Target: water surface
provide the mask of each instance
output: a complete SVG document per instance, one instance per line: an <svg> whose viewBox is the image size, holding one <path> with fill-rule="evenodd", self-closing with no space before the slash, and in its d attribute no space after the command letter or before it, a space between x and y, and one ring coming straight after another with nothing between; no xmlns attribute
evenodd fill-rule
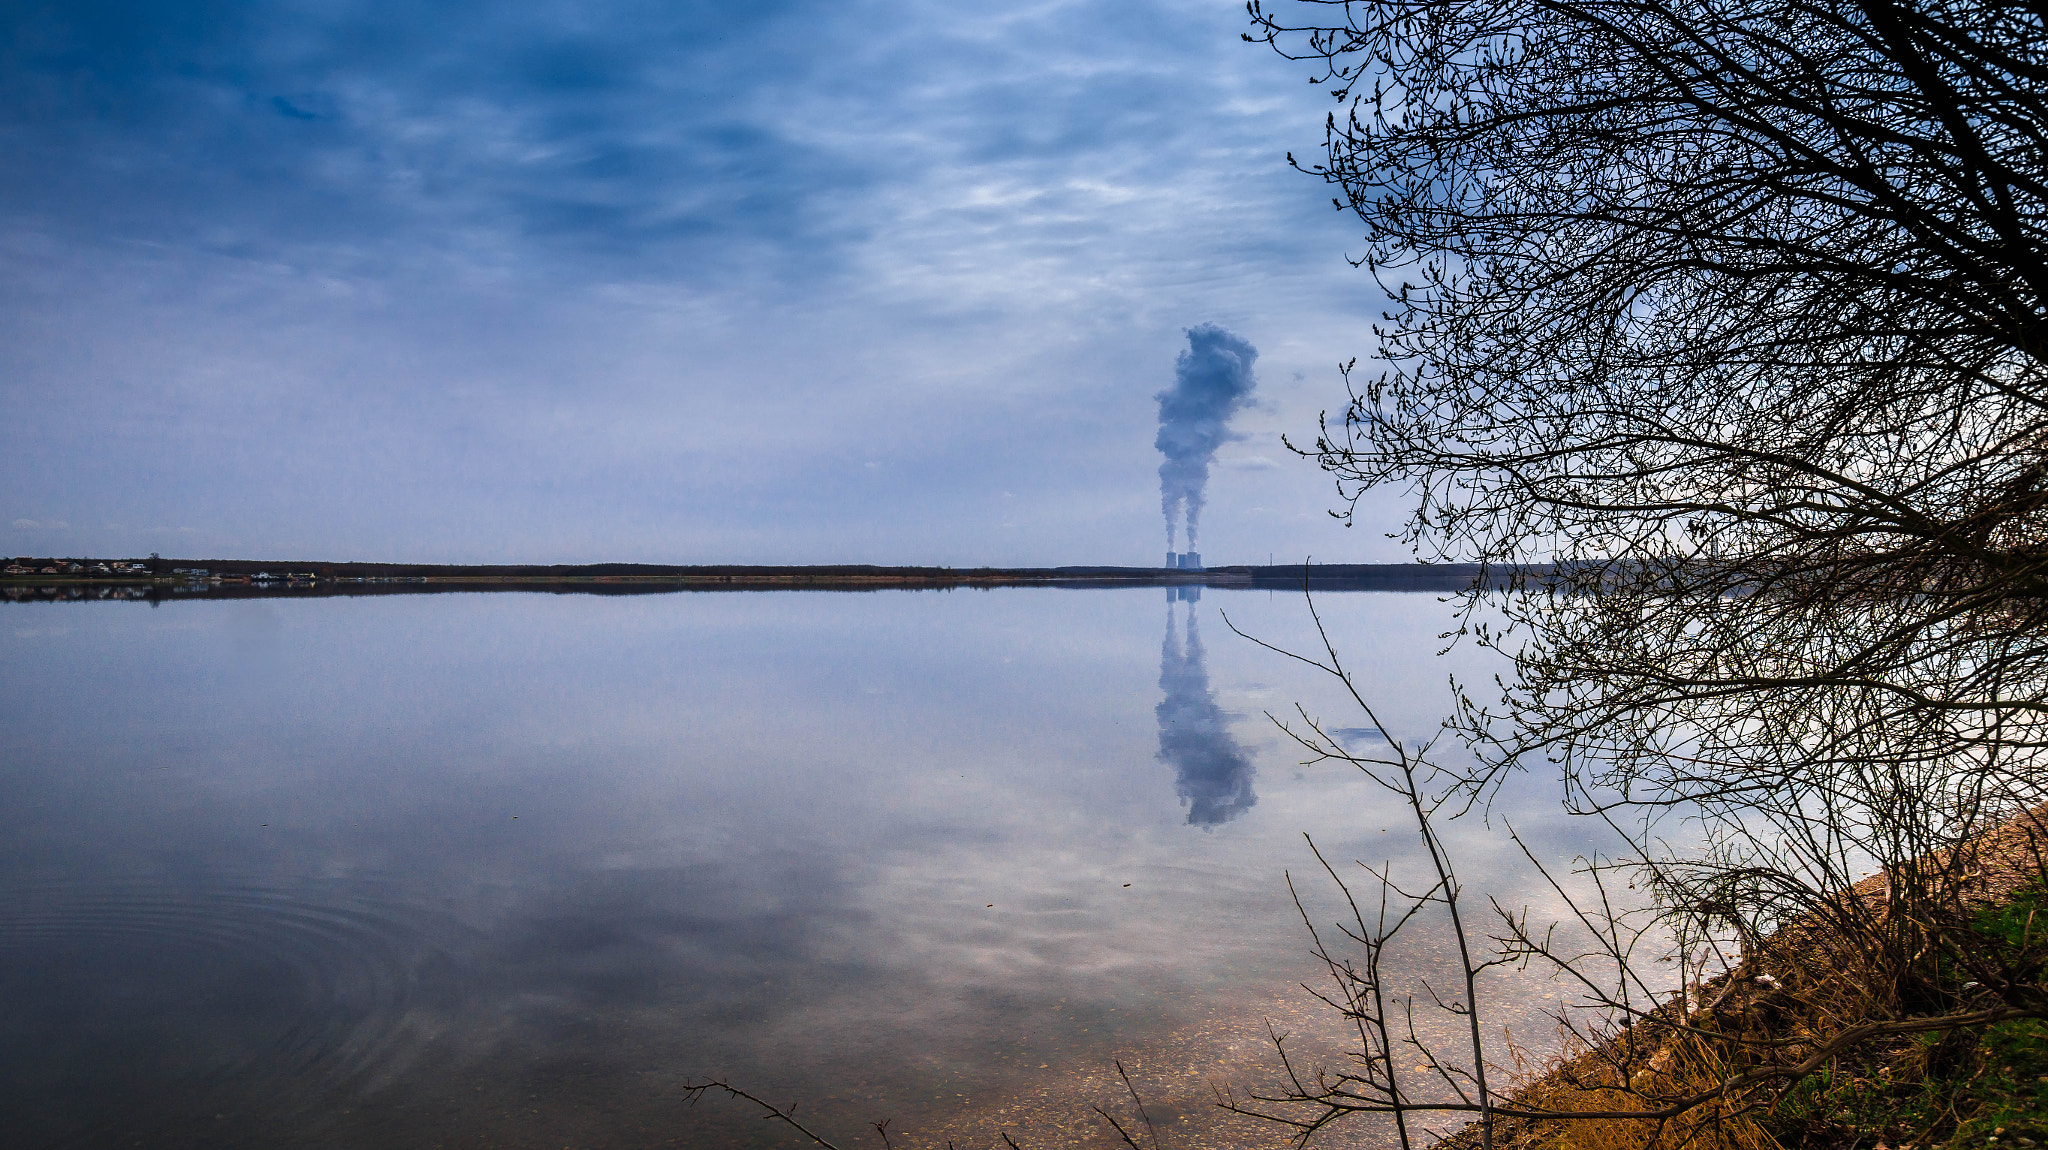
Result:
<svg viewBox="0 0 2048 1150"><path fill-rule="evenodd" d="M1089 1107L1117 1105L1120 1058L1174 1145L1279 1144L1278 1131L1230 1125L1209 1107L1214 1086L1272 1082L1267 1019L1328 1055L1342 1035L1294 983L1316 974L1282 872L1313 870L1304 832L1338 858L1413 859L1399 810L1347 767L1313 766L1261 713L1302 706L1362 746L1376 738L1324 676L1245 642L1222 622L1306 651L1316 639L1299 595L1023 589L977 592L683 594L626 598L505 594L170 603L27 603L0 608L0 998L0 1141L11 1146L710 1146L796 1143L734 1104L688 1105L683 1082L718 1074L786 1103L843 1145L879 1144L864 1124L887 1116L896 1144L983 1146L1004 1129L1029 1146L1093 1145L1105 1136ZM1448 608L1433 595L1341 594L1318 599L1333 632L1397 738L1428 736L1446 706L1448 672L1491 673L1474 651L1437 657ZM1475 832L1457 838L1474 882L1520 895L1506 844ZM1536 786L1520 824L1565 857L1574 829L1549 816ZM1542 994L1505 994L1523 1016Z"/></svg>

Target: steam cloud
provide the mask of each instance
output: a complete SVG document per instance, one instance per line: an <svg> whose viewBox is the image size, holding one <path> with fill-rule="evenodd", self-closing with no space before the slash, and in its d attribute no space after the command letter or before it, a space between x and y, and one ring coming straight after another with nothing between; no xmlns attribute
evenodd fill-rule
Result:
<svg viewBox="0 0 2048 1150"><path fill-rule="evenodd" d="M1177 529L1184 520L1188 550L1195 550L1210 467L1218 447L1232 438L1227 426L1231 417L1250 402L1256 381L1251 368L1259 353L1241 337L1213 323L1188 329L1189 347L1177 357L1174 386L1157 394L1161 424L1154 444L1166 457L1159 469L1168 551L1176 550Z"/></svg>
<svg viewBox="0 0 2048 1150"><path fill-rule="evenodd" d="M1228 731L1228 719L1211 692L1193 604L1186 606L1185 643L1180 640L1173 606L1169 603L1159 682L1165 696L1155 708L1159 729L1159 759L1175 767L1178 794L1188 806L1187 821L1190 825L1213 826L1241 816L1258 801L1252 787L1256 768Z"/></svg>

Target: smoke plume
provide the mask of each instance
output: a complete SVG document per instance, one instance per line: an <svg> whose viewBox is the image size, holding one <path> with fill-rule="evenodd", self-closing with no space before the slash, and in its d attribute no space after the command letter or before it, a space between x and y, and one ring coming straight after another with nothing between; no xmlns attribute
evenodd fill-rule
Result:
<svg viewBox="0 0 2048 1150"><path fill-rule="evenodd" d="M1165 457L1159 469L1162 504L1169 552L1176 548L1177 528L1184 522L1188 550L1195 550L1210 466L1218 447L1232 438L1227 423L1236 412L1250 402L1255 382L1252 367L1259 353L1245 339L1215 324L1204 324L1187 330L1189 347L1177 357L1174 386L1158 394L1160 425L1155 444Z"/></svg>

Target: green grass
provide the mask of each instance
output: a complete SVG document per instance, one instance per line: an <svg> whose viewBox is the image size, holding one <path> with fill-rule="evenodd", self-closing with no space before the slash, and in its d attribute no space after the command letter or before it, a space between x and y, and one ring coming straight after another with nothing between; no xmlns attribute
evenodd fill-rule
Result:
<svg viewBox="0 0 2048 1150"><path fill-rule="evenodd" d="M1855 1052L1794 1086L1760 1124L1788 1150L1849 1150L1883 1146L1924 1150L2017 1150L2048 1146L2048 1025L2037 1019L2018 1019L1946 1035L1928 1035ZM2031 978L2037 978L2048 927L2048 892L2037 886L2026 888L2008 903L1979 912L1964 943ZM1945 969L1940 980L1947 991L1962 992L1961 977Z"/></svg>

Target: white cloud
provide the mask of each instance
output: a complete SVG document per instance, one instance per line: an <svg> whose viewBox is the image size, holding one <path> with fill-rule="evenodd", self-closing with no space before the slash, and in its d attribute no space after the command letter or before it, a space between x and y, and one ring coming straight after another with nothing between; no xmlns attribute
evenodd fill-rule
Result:
<svg viewBox="0 0 2048 1150"><path fill-rule="evenodd" d="M1216 464L1225 470L1244 471L1259 471L1276 470L1281 465L1263 455L1228 459L1219 459Z"/></svg>

